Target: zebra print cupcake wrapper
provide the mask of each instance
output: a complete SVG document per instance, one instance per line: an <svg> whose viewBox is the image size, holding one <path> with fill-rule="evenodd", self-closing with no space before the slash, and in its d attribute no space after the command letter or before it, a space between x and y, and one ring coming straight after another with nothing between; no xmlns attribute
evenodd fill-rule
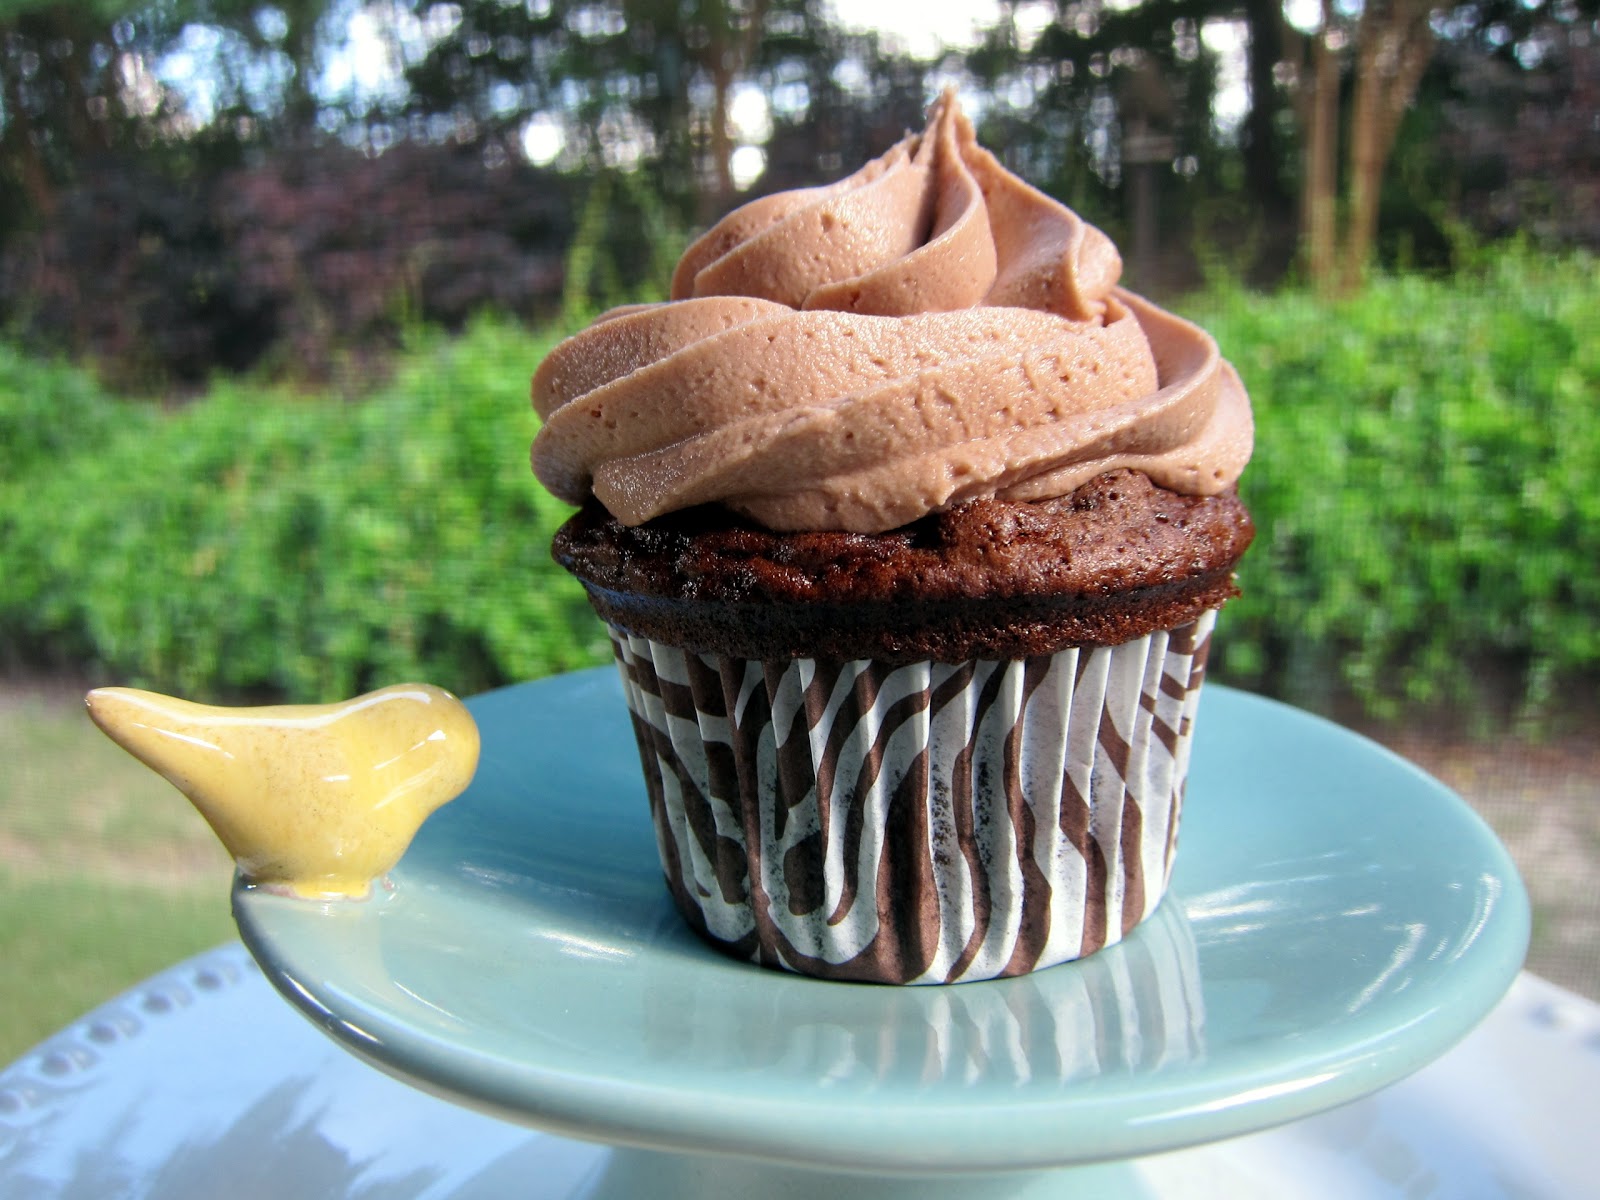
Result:
<svg viewBox="0 0 1600 1200"><path fill-rule="evenodd" d="M760 662L694 653L611 628L611 636L636 734L664 872L679 910L701 936L733 955L815 977L894 983L947 983L1016 975L1083 956L1119 940L1153 910L1167 887L1175 849L1194 718L1215 612L1185 626L1115 646L1088 647L1020 660L898 665L804 659Z"/></svg>

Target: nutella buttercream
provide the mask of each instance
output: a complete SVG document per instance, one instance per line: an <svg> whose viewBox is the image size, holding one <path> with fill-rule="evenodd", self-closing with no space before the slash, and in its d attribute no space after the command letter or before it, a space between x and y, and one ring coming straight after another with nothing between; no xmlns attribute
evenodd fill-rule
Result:
<svg viewBox="0 0 1600 1200"><path fill-rule="evenodd" d="M705 503L721 504L773 530L885 531L978 498L1027 501L1064 496L1107 471L1129 468L1173 492L1206 497L1231 488L1251 454L1252 420L1244 390L1208 334L1117 286L1121 259L1105 235L1007 171L982 147L950 94L933 108L928 127L837 184L763 197L733 212L690 247L677 267L669 303L616 309L552 351L534 377L534 405L545 422L533 446L533 469L554 495L578 504L592 494L625 526Z"/></svg>

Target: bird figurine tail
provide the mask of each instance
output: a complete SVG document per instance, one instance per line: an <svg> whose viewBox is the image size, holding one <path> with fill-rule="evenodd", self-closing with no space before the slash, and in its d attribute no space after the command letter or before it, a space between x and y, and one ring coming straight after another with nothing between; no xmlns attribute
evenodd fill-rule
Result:
<svg viewBox="0 0 1600 1200"><path fill-rule="evenodd" d="M238 863L241 876L251 883L306 897L362 896L399 861L427 816L466 788L476 771L481 739L472 716L455 696L429 684L398 684L341 703L234 708L205 705L137 689L114 687L95 689L85 697L89 715L109 737L175 785L194 804Z"/></svg>

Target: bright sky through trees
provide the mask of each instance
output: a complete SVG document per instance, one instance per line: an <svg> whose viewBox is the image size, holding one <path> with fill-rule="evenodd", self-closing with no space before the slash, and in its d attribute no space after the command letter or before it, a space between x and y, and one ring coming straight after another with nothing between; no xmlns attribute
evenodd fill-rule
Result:
<svg viewBox="0 0 1600 1200"><path fill-rule="evenodd" d="M362 106L398 101L403 95L402 71L406 63L420 59L435 42L449 34L460 10L447 3L434 4L422 14L392 0L340 0L330 14L329 25L338 32L325 44L315 91L324 100ZM841 27L878 31L888 44L924 60L934 60L945 50L969 50L1001 15L998 0L836 0L832 7ZM208 124L217 106L219 63L224 55L251 62L243 87L264 96L279 88L289 63L281 54L239 55L239 47L225 44L232 34L198 23L187 30L177 49L155 64L154 77L182 96L191 127ZM1218 59L1218 83L1212 116L1219 133L1230 137L1248 108L1245 61L1246 35L1242 22L1212 21L1205 24L1204 41ZM772 98L748 83L732 92L729 117L737 142L731 162L736 187L752 185L765 168L765 144L772 132ZM566 147L566 136L558 113L534 114L522 128L523 155L538 166L555 163ZM1050 0L1032 0L1015 9L1018 42L1029 46L1055 17ZM1300 24L1313 0L1291 0L1291 19ZM1110 0L1112 8L1134 8L1140 0Z"/></svg>

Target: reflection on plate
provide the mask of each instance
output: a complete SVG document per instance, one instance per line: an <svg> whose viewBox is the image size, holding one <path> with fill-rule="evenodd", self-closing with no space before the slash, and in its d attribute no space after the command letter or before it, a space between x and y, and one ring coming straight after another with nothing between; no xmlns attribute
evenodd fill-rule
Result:
<svg viewBox="0 0 1600 1200"><path fill-rule="evenodd" d="M485 748L473 788L427 823L385 895L365 903L317 905L241 889L234 900L242 934L277 986L329 1033L384 1070L475 1107L566 1134L631 1144L872 1171L992 1170L1129 1157L1238 1134L1341 1104L1412 1072L1457 1041L1493 1007L1520 967L1528 930L1527 898L1503 849L1471 811L1439 784L1365 740L1288 708L1214 686L1203 700L1176 876L1158 918L1095 957L1019 979L909 990L823 982L759 969L718 956L680 925L662 886L631 733L614 674L603 669L504 690L473 701Z"/></svg>

